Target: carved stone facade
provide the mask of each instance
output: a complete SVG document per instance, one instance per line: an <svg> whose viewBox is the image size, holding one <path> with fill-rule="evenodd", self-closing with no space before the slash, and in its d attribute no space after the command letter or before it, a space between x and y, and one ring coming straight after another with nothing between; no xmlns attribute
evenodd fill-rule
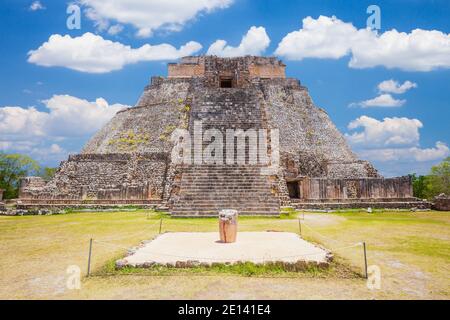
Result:
<svg viewBox="0 0 450 320"><path fill-rule="evenodd" d="M83 154L70 156L68 160L62 163L53 180L47 183L41 178L32 177L23 179L20 191L20 198L25 199L78 200L117 200L121 199L128 200L162 200L169 163L166 153L143 153L141 154Z"/></svg>
<svg viewBox="0 0 450 320"><path fill-rule="evenodd" d="M240 88L249 87L253 79L277 79L275 78L285 79L285 65L280 61L275 58L270 58L249 56L240 58L226 59L209 56L203 56L199 57L187 57L182 59L180 63L169 64L168 69L168 79L187 79L195 77L202 77L212 87L219 87L221 82L225 80L231 81L231 86Z"/></svg>
<svg viewBox="0 0 450 320"><path fill-rule="evenodd" d="M358 159L323 109L315 106L306 88L296 79L286 78L284 64L275 58L253 57L225 58L203 56L183 58L178 64L168 64L168 78L153 77L135 107L120 112L86 144L81 154L72 156L61 165L54 179L47 183L37 178L23 179L20 195L23 204L37 205L65 203L83 203L142 204L160 201L175 215L215 215L221 209L237 209L244 214L278 214L280 205L288 205L292 202L337 201L341 199L401 199L406 202L412 200L411 182L406 178L383 179L369 162ZM247 163L239 165L177 165L171 162L172 143L170 138L175 129L187 129L195 143L194 126L197 121L202 122L204 132L208 129L218 129L225 134L226 129L279 129L281 168L269 177L260 175L261 165L255 166ZM254 149L247 145L247 152ZM264 143L270 145L269 137Z"/></svg>

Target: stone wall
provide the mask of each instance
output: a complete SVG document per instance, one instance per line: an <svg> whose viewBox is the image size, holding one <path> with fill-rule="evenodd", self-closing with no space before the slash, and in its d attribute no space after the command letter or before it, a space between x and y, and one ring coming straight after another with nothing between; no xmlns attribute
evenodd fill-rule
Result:
<svg viewBox="0 0 450 320"><path fill-rule="evenodd" d="M168 166L168 154L150 154L85 154L70 156L68 160L62 163L53 180L46 184L41 178L26 178L22 180L20 199L64 199L97 200L107 199L112 200L139 200L162 199L164 191Z"/></svg>
<svg viewBox="0 0 450 320"><path fill-rule="evenodd" d="M261 87L267 108L267 115L270 128L278 128L280 132L280 149L282 156L282 160L288 176L299 175L314 177L349 178L362 177L379 177L377 171L370 163L359 160L349 147L344 137L337 129L325 111L315 106L306 88L289 79L262 80Z"/></svg>
<svg viewBox="0 0 450 320"><path fill-rule="evenodd" d="M251 64L249 67L249 72L250 78L262 78L266 79L277 78L285 78L285 66L283 65L279 65L271 64L267 65L263 64Z"/></svg>
<svg viewBox="0 0 450 320"><path fill-rule="evenodd" d="M86 144L82 151L83 154L135 153L170 152L172 148L170 141L170 136L176 128L186 126L189 109L187 100L190 84L190 82L183 80L167 80L161 81L155 78L152 85L147 87L140 99L135 107L121 111Z"/></svg>
<svg viewBox="0 0 450 320"><path fill-rule="evenodd" d="M443 211L450 211L450 197L444 194L442 194L434 198L433 204L433 208L436 210Z"/></svg>
<svg viewBox="0 0 450 320"><path fill-rule="evenodd" d="M168 77L171 78L186 78L203 76L205 73L205 63L191 64L192 63L180 64L173 63L168 65Z"/></svg>
<svg viewBox="0 0 450 320"><path fill-rule="evenodd" d="M324 200L329 201L333 200L352 199L409 199L413 198L413 193L411 181L411 177L407 177L389 178L372 178L350 179L311 178L304 178L298 182L300 199L305 201L312 200L316 201Z"/></svg>
<svg viewBox="0 0 450 320"><path fill-rule="evenodd" d="M213 56L203 56L199 57L189 57L183 58L178 64L169 64L168 69L168 78L170 79L200 77L204 77L210 86L218 86L221 78L228 78L232 80L234 87L245 87L250 83L252 78L264 78L268 79L285 78L285 66L282 62L275 58L259 57L250 56L235 58L220 58Z"/></svg>
<svg viewBox="0 0 450 320"><path fill-rule="evenodd" d="M3 202L2 203L4 190L2 189L0 189L0 212L2 212L6 211L6 208Z"/></svg>

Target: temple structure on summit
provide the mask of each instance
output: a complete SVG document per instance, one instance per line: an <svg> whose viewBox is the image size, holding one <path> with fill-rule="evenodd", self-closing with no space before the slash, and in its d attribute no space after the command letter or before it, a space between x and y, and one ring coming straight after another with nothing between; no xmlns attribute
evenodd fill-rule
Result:
<svg viewBox="0 0 450 320"><path fill-rule="evenodd" d="M21 206L54 207L140 205L165 206L174 216L216 216L221 209L236 209L243 215L279 215L281 206L293 206L301 208L372 207L395 208L420 206L420 202L413 198L410 177L383 178L369 162L358 159L324 110L315 106L307 90L298 80L286 77L284 64L275 58L257 57L220 58L214 56L184 57L179 63L168 64L168 77L153 77L135 107L121 111L88 142L80 154L71 156L62 163L54 178L49 183L33 176L23 180L20 192ZM186 130L192 138L190 143L204 153L213 140L208 136L194 132L200 122L203 134L211 129L218 130L225 135L227 130L241 130L244 134L250 130L258 132L278 130L279 147L273 148L273 138L270 134L258 136L258 148L252 145L257 142L246 137L244 162L199 163L194 161L180 164L173 161L173 150L175 142L171 137L176 130ZM268 146L269 162L251 163L250 159L261 146ZM272 166L274 151L279 155L277 170L269 174L260 174L264 168Z"/></svg>

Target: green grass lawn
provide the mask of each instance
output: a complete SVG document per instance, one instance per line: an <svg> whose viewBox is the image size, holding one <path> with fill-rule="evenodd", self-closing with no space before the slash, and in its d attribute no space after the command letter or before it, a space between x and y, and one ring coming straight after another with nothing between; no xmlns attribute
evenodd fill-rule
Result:
<svg viewBox="0 0 450 320"><path fill-rule="evenodd" d="M98 298L111 299L216 299L310 299L314 298L349 299L388 299L392 298L409 299L448 299L450 294L450 212L377 212L370 214L353 210L335 213L290 213L280 218L239 218L239 231L274 231L299 232L298 215L301 219L302 236L306 239L322 245L332 250L336 258L329 270L307 270L301 273L289 272L272 267L258 266L247 264L231 267L218 266L210 269L198 268L192 270L168 268L156 268L148 270L114 270L114 261L124 256L128 248L139 245L141 241L151 239L159 233L161 217L163 232L196 232L217 231L217 219L174 219L169 216L147 211L94 213L88 212L48 216L0 217L0 299L26 298L31 299L93 299ZM382 273L381 290L368 290L365 281L360 275L363 271L362 247L353 245L364 241L367 245L369 265L378 265ZM65 270L72 265L80 266L83 276L81 290L68 290L66 284L68 275ZM86 279L88 248L90 238L95 239L92 258L92 276Z"/></svg>

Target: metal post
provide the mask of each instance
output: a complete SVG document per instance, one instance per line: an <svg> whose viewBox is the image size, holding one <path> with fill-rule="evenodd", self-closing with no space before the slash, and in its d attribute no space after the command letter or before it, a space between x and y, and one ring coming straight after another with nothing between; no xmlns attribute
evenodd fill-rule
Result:
<svg viewBox="0 0 450 320"><path fill-rule="evenodd" d="M302 235L301 220L302 219L297 220L299 221L299 231L300 237Z"/></svg>
<svg viewBox="0 0 450 320"><path fill-rule="evenodd" d="M89 250L88 262L87 273L87 277L91 276L90 275L90 270L91 260L92 250L93 240L91 237L90 241Z"/></svg>
<svg viewBox="0 0 450 320"><path fill-rule="evenodd" d="M161 217L160 221L159 234L161 234L162 228L162 223L163 219Z"/></svg>
<svg viewBox="0 0 450 320"><path fill-rule="evenodd" d="M365 278L368 279L368 268L367 259L366 244L367 243L363 242L363 246L364 258L365 274Z"/></svg>

